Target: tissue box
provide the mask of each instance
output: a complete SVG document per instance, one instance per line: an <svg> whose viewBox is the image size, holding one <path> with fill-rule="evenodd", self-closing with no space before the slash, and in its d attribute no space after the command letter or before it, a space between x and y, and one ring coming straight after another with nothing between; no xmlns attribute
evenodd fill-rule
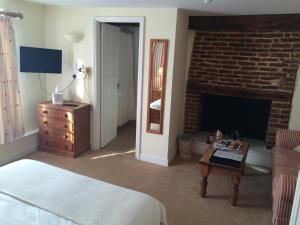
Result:
<svg viewBox="0 0 300 225"><path fill-rule="evenodd" d="M63 104L63 93L52 93L52 104Z"/></svg>

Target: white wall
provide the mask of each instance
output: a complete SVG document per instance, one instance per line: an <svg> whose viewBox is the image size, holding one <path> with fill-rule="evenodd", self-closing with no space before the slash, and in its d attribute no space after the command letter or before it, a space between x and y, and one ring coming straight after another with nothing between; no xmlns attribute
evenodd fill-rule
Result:
<svg viewBox="0 0 300 225"><path fill-rule="evenodd" d="M4 164L6 162L12 161L36 149L37 141L36 129L38 126L38 122L36 108L37 103L45 100L45 95L40 90L38 77L36 75L20 73L19 78L21 97L22 110L26 135L25 137L18 140L16 142L5 145L0 145L0 164ZM0 7L23 13L24 17L24 20L14 19L13 21L16 38L18 61L19 63L19 46L22 45L26 46L43 47L44 45L44 6L37 4L16 0L0 0ZM46 86L45 77L43 77L41 82Z"/></svg>
<svg viewBox="0 0 300 225"><path fill-rule="evenodd" d="M291 115L290 113L289 129L294 130L300 130L300 69L298 69L296 83L292 104Z"/></svg>
<svg viewBox="0 0 300 225"><path fill-rule="evenodd" d="M61 87L66 86L71 80L71 65L73 60L81 59L88 66L93 67L93 17L98 16L145 16L145 22L144 71L143 78L143 101L141 147L142 155L142 159L146 160L150 157L159 160L164 164L168 164L169 134L171 107L171 97L173 73L174 61L174 48L175 44L177 9L162 8L158 9L152 8L148 9L136 8L92 8L74 7L52 6L46 6L45 13L45 47L63 49L63 76L47 76L47 83L48 91L52 91L57 83ZM165 113L164 128L163 135L158 135L146 133L147 101L148 86L149 56L149 46L151 38L158 39L169 39L169 52L167 72L166 89ZM64 40L63 35L71 32L83 33L84 37L83 41L74 45L74 48ZM88 102L87 93L75 93L76 87L73 90L65 94L65 98L69 99L80 100ZM72 59L72 48L74 54Z"/></svg>
<svg viewBox="0 0 300 225"><path fill-rule="evenodd" d="M186 81L187 54L188 30L188 15L182 10L178 10L176 29L175 51L173 79L172 88L171 94L172 93L171 107L170 126L168 159L170 163L175 156L177 151L177 136L183 133L184 113L185 103Z"/></svg>
<svg viewBox="0 0 300 225"><path fill-rule="evenodd" d="M187 58L186 62L187 60L186 71L186 79L188 79L188 74L191 61L192 52L193 50L193 46L195 38L196 32L195 30L188 30L188 34L187 47Z"/></svg>

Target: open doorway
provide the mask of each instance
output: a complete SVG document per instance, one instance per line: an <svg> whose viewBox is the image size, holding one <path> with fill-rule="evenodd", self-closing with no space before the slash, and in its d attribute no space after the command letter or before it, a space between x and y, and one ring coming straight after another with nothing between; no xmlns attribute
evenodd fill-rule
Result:
<svg viewBox="0 0 300 225"><path fill-rule="evenodd" d="M118 151L131 152L135 151L136 158L139 159L140 151L141 118L142 92L142 74L143 18L122 18L118 17L114 18L100 17L102 18L95 18L95 55L94 97L93 124L93 132L92 149L109 148L115 148L118 144Z"/></svg>
<svg viewBox="0 0 300 225"><path fill-rule="evenodd" d="M107 148L112 142L119 144L118 151L130 151L135 150L136 112L137 98L136 94L137 86L137 74L138 62L137 58L138 53L139 27L139 23L126 24L128 23L101 23L101 34L100 38L101 48L99 49L101 52L101 105L104 107L101 107L101 148Z"/></svg>

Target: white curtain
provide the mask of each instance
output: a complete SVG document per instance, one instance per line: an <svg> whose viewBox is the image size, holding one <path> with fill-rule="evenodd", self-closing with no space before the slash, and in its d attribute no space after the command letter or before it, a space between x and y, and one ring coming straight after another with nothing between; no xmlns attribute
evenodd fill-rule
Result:
<svg viewBox="0 0 300 225"><path fill-rule="evenodd" d="M4 144L12 141L19 137L23 136L24 130L21 111L20 98L20 94L18 82L17 58L16 53L16 47L14 30L12 24L11 19L7 17L0 17L0 144Z"/></svg>
<svg viewBox="0 0 300 225"><path fill-rule="evenodd" d="M119 88L118 121L118 127L132 120L136 120L136 98L135 94L136 92L134 68L133 51L133 35L128 33L121 32L121 36L120 41L121 41L120 48L119 82Z"/></svg>

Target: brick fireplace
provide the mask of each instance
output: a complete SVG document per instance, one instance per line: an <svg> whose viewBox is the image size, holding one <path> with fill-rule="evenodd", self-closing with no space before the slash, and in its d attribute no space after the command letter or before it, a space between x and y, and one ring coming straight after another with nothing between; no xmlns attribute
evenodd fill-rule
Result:
<svg viewBox="0 0 300 225"><path fill-rule="evenodd" d="M256 29L248 30L235 29L213 30L197 30L194 42L189 71L186 95L185 118L184 127L185 133L189 133L194 134L198 133L201 125L201 118L203 98L204 94L227 96L251 99L267 100L271 101L270 112L266 132L266 139L267 146L274 146L276 130L279 128L288 128L289 119L298 66L300 61L300 30L285 30L281 28L280 30L272 28L267 30Z"/></svg>

